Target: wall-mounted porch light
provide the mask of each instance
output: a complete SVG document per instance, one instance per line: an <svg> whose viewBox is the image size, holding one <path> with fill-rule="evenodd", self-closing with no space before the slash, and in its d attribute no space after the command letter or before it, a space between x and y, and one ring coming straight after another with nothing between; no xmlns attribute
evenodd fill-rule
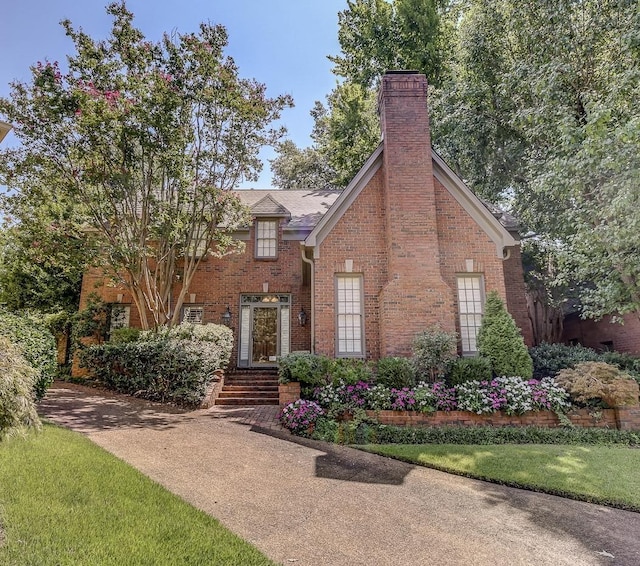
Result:
<svg viewBox="0 0 640 566"><path fill-rule="evenodd" d="M299 325L303 327L306 326L307 319L307 315L303 308L302 307L300 311L298 314L298 321Z"/></svg>
<svg viewBox="0 0 640 566"><path fill-rule="evenodd" d="M231 326L231 322L232 316L229 306L227 305L225 312L222 314L221 318L222 324L223 324L228 327Z"/></svg>

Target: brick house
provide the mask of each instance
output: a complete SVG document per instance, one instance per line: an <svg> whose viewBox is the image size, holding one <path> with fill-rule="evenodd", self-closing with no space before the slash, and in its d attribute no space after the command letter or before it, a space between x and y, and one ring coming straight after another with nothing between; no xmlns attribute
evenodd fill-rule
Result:
<svg viewBox="0 0 640 566"><path fill-rule="evenodd" d="M383 141L344 191L240 190L235 193L252 209L253 223L234 235L247 243L245 252L220 259L206 258L192 282L189 299L183 310L183 321L229 323L236 337L231 365L242 369L274 366L278 357L292 351L310 351L331 356L376 359L384 356L409 354L414 335L433 324L460 334L460 354L473 355L486 291L498 291L530 345L533 335L527 314L518 236L475 196L431 148L425 76L412 72L390 72L384 76L378 101ZM108 286L99 273L87 273L83 282L81 304L85 304L88 293L97 291L113 308L121 324L137 325L138 318L125 292Z"/></svg>

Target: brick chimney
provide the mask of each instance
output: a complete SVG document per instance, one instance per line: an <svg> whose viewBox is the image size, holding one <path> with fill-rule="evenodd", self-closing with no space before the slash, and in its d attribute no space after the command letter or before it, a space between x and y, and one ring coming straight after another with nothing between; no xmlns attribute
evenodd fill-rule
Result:
<svg viewBox="0 0 640 566"><path fill-rule="evenodd" d="M455 314L452 289L443 281L440 268L440 250L438 237L435 194L427 102L427 82L424 75L411 71L393 71L384 75L378 101L383 141L383 156L386 221L386 240L388 264L388 281L380 295L381 356L410 354L413 339L417 333L436 323L449 332L455 330Z"/></svg>

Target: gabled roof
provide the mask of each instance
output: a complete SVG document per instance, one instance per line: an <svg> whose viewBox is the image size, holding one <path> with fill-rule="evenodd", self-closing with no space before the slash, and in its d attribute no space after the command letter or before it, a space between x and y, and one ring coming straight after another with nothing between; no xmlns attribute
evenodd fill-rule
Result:
<svg viewBox="0 0 640 566"><path fill-rule="evenodd" d="M355 200L382 165L382 159L383 143L381 143L365 163L357 174L349 184L342 192L330 210L325 214L305 240L306 246L315 248L314 255L318 254L317 247L331 231L338 221Z"/></svg>
<svg viewBox="0 0 640 566"><path fill-rule="evenodd" d="M251 207L251 212L254 217L290 217L290 212L283 206L272 198L271 194L268 194Z"/></svg>
<svg viewBox="0 0 640 566"><path fill-rule="evenodd" d="M456 200L485 232L495 245L497 256L503 258L504 248L516 245L517 241L509 231L484 204L449 167L439 155L432 148L433 171L434 175ZM347 187L341 194L329 211L325 214L305 240L305 245L314 248L314 256L319 257L318 246L331 231L335 225L382 165L383 143L381 143Z"/></svg>
<svg viewBox="0 0 640 566"><path fill-rule="evenodd" d="M280 214L272 214L276 210L287 211L282 216L287 217L288 221L284 226L284 230L302 230L310 232L339 197L342 192L333 190L316 190L246 189L233 191L236 196L255 213L257 208L259 214L256 216L281 216ZM271 210L271 214L262 214L263 211Z"/></svg>

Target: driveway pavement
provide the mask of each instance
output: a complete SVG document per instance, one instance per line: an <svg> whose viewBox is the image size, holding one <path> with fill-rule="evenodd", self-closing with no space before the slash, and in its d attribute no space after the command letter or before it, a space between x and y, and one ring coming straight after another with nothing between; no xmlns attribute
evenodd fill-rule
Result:
<svg viewBox="0 0 640 566"><path fill-rule="evenodd" d="M56 384L41 404L40 411L49 420L82 433L185 500L213 516L278 563L300 566L483 565L613 565L636 566L640 564L640 514L613 509L463 478L334 445L294 438L276 424L274 408L212 409L188 412L81 387Z"/></svg>

